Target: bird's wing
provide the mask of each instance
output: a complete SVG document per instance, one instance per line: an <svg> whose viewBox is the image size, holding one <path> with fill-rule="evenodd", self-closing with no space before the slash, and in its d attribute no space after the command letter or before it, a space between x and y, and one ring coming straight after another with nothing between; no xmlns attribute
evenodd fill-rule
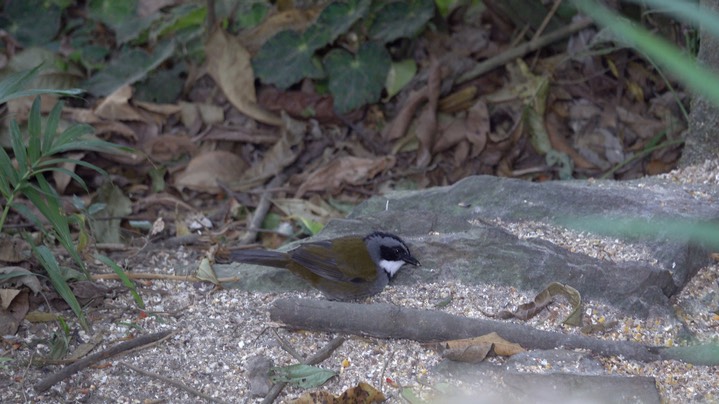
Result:
<svg viewBox="0 0 719 404"><path fill-rule="evenodd" d="M349 263L342 259L342 247L336 252L332 247L332 242L328 240L308 243L304 244L299 248L290 252L292 260L296 262L320 277L333 281L359 283L371 280L353 276L354 270L353 263ZM348 269L347 273L343 273L338 270L339 266ZM339 247L336 244L335 248Z"/></svg>

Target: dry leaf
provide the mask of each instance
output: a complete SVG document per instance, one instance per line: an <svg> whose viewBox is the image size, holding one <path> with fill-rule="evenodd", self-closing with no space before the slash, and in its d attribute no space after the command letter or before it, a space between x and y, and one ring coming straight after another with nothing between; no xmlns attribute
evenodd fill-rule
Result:
<svg viewBox="0 0 719 404"><path fill-rule="evenodd" d="M565 296L569 301L573 309L569 316L563 322L564 324L576 326L582 325L582 308L581 295L577 290L570 286L556 282L553 282L537 295L532 302L519 305L515 311L503 310L495 316L503 319L516 318L523 320L528 320L535 316L554 301L554 297L558 295Z"/></svg>
<svg viewBox="0 0 719 404"><path fill-rule="evenodd" d="M222 191L217 182L229 183L242 177L247 168L247 164L238 156L230 152L218 150L201 153L192 159L185 170L176 175L174 186L180 190L187 188L198 191L212 193L218 193Z"/></svg>
<svg viewBox="0 0 719 404"><path fill-rule="evenodd" d="M387 156L376 158L362 158L350 156L346 156L337 158L328 163L311 173L299 188L296 197L301 198L307 191L327 191L334 193L339 192L344 184L361 185L374 177L381 172L383 172L393 167L396 159L392 156Z"/></svg>
<svg viewBox="0 0 719 404"><path fill-rule="evenodd" d="M116 90L99 103L94 111L97 116L112 121L141 121L143 120L142 116L138 113L134 107L129 104L129 100L132 96L133 91L131 86L125 85Z"/></svg>
<svg viewBox="0 0 719 404"><path fill-rule="evenodd" d="M16 263L24 261L31 256L29 244L23 239L19 237L12 237L5 235L0 235L0 261L8 263Z"/></svg>
<svg viewBox="0 0 719 404"><path fill-rule="evenodd" d="M205 45L205 52L208 72L212 77L230 102L242 113L260 122L276 126L282 126L282 121L279 116L264 109L257 104L254 84L255 80L250 60L250 55L235 37L229 35L222 29L218 28L210 36Z"/></svg>
<svg viewBox="0 0 719 404"><path fill-rule="evenodd" d="M368 404L385 402L386 398L384 394L369 384L361 381L357 386L348 389L339 396L332 395L331 393L324 391L313 392L304 394L295 400L291 401L292 404Z"/></svg>
<svg viewBox="0 0 719 404"><path fill-rule="evenodd" d="M475 363L482 361L488 353L493 351L495 355L505 356L509 356L526 351L520 345L506 340L494 332L482 336L473 338L445 341L437 344L440 352L443 356L456 361Z"/></svg>

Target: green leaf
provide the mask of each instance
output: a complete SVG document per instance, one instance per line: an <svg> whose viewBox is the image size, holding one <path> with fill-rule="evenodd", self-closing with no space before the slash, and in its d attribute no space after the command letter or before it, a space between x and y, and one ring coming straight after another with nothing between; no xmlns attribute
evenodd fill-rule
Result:
<svg viewBox="0 0 719 404"><path fill-rule="evenodd" d="M42 65L39 65L28 71L23 71L11 74L1 80L0 81L0 105L11 99L17 98L13 95L22 89L36 77Z"/></svg>
<svg viewBox="0 0 719 404"><path fill-rule="evenodd" d="M12 161L9 156L5 151L3 147L0 146L0 172L1 180L6 182L9 186L14 187L16 186L19 180L18 172L15 169L12 164ZM2 193L5 198L9 197L9 194Z"/></svg>
<svg viewBox="0 0 719 404"><path fill-rule="evenodd" d="M318 387L337 374L335 371L330 370L308 365L299 364L282 367L272 367L270 370L270 380L274 383L284 382L293 384L302 388L311 388Z"/></svg>
<svg viewBox="0 0 719 404"><path fill-rule="evenodd" d="M136 303L139 308L144 309L145 305L143 300L137 291L136 285L134 283L127 275L125 271L116 263L108 257L99 253L94 255L97 259L114 270L122 282L130 291Z"/></svg>
<svg viewBox="0 0 719 404"><path fill-rule="evenodd" d="M18 0L14 1L4 2L3 14L0 18L0 27L11 34L11 36L25 48L37 45L44 45L48 43L56 36L59 31L62 11L57 2L41 0Z"/></svg>
<svg viewBox="0 0 719 404"><path fill-rule="evenodd" d="M29 164L34 165L39 160L41 149L41 133L42 119L40 111L41 98L39 96L34 99L28 119L28 140L27 153Z"/></svg>
<svg viewBox="0 0 719 404"><path fill-rule="evenodd" d="M78 176L75 172L69 170L62 167L49 167L43 169L35 170L35 174L43 174L47 172L58 172L66 175L72 178L76 182L87 192L89 192L85 182L82 178Z"/></svg>
<svg viewBox="0 0 719 404"><path fill-rule="evenodd" d="M57 158L43 161L42 163L38 165L38 168L43 168L46 166L54 166L58 164L67 163L78 165L82 166L97 172L104 176L108 176L108 173L103 169L91 163L84 161L75 159L65 158ZM80 182L81 186L84 182Z"/></svg>
<svg viewBox="0 0 719 404"><path fill-rule="evenodd" d="M393 41L399 38L408 37L413 37L419 33L434 14L434 2L431 0L411 0L409 1L398 1L388 3L377 12L377 17L373 22L369 32L371 38L385 43Z"/></svg>
<svg viewBox="0 0 719 404"><path fill-rule="evenodd" d="M54 288L70 307L77 317L82 327L87 331L89 328L83 310L62 274L59 266L52 253L47 247L41 245L36 247L33 246L33 253L46 271Z"/></svg>
<svg viewBox="0 0 719 404"><path fill-rule="evenodd" d="M92 94L96 96L107 96L124 85L134 83L145 78L149 72L165 61L173 54L175 47L174 41L168 40L157 45L152 53L149 54L142 50L134 48L127 49L116 58L103 70L94 75L84 83L84 87Z"/></svg>
<svg viewBox="0 0 719 404"><path fill-rule="evenodd" d="M316 37L318 41L315 45L319 48L335 40L339 35L343 34L357 21L367 15L371 1L369 0L351 0L346 2L334 2L330 4L324 9L316 20L315 25L321 27L322 35ZM318 40L321 36L322 40Z"/></svg>
<svg viewBox="0 0 719 404"><path fill-rule="evenodd" d="M57 135L57 130L58 128L62 110L64 103L62 102L57 102L48 116L46 121L44 134L41 146L41 155L48 155L48 152L52 147L54 140Z"/></svg>
<svg viewBox="0 0 719 404"><path fill-rule="evenodd" d="M18 178L23 178L28 169L28 164L26 151L24 143L20 129L17 124L16 120L12 120L10 128L12 146L14 155L17 162L17 174Z"/></svg>
<svg viewBox="0 0 719 404"><path fill-rule="evenodd" d="M413 59L408 59L398 62L393 62L389 71L385 85L387 93L387 98L391 98L399 92L404 86L410 82L415 75L417 70L417 65Z"/></svg>
<svg viewBox="0 0 719 404"><path fill-rule="evenodd" d="M314 24L303 34L288 30L279 33L265 43L252 61L253 68L258 77L264 82L285 89L306 77L313 78L320 78L324 76L323 68L314 57L314 51L319 47L316 43L323 42L317 38L321 32Z"/></svg>
<svg viewBox="0 0 719 404"><path fill-rule="evenodd" d="M136 12L138 0L124 0L120 1L114 0L90 0L87 6L89 18L102 22L113 30L131 20L136 18Z"/></svg>
<svg viewBox="0 0 719 404"><path fill-rule="evenodd" d="M391 58L386 49L377 43L372 42L363 44L355 57L343 49L335 49L328 53L324 60L325 67L329 77L329 89L333 96L335 110L340 113L345 113L368 103L372 103L379 100L391 63Z"/></svg>

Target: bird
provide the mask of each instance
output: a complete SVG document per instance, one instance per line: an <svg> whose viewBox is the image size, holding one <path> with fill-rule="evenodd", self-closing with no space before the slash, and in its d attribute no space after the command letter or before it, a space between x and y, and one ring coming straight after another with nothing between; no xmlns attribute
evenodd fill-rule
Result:
<svg viewBox="0 0 719 404"><path fill-rule="evenodd" d="M302 278L325 295L329 300L355 300L379 294L404 264L420 266L420 262L412 256L405 242L397 236L389 233L375 231L365 236L353 235L327 240L307 242L288 252L282 252L259 249L249 250L237 250L230 253L229 259L236 262L287 269Z"/></svg>

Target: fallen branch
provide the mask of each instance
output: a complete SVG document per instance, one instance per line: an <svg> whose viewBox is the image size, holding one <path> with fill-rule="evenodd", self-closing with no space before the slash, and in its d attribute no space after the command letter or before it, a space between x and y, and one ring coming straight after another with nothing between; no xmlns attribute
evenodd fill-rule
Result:
<svg viewBox="0 0 719 404"><path fill-rule="evenodd" d="M129 341L123 342L107 349L107 350L91 355L72 364L38 382L34 387L35 391L40 393L46 391L55 384L69 377L83 369L92 365L102 360L107 359L120 353L146 345L151 344L168 336L174 331L171 330L151 334L143 335Z"/></svg>
<svg viewBox="0 0 719 404"><path fill-rule="evenodd" d="M569 349L586 349L605 356L623 356L624 358L648 362L663 359L661 355L662 348L624 341L608 341L585 336L538 330L529 326L509 322L461 317L439 311L405 308L387 304L364 304L304 299L277 299L270 308L270 318L274 321L280 322L292 327L328 332L356 334L381 338L409 339L421 342L439 341L475 337L495 332L505 339L519 344L526 349L551 349L562 347Z"/></svg>

